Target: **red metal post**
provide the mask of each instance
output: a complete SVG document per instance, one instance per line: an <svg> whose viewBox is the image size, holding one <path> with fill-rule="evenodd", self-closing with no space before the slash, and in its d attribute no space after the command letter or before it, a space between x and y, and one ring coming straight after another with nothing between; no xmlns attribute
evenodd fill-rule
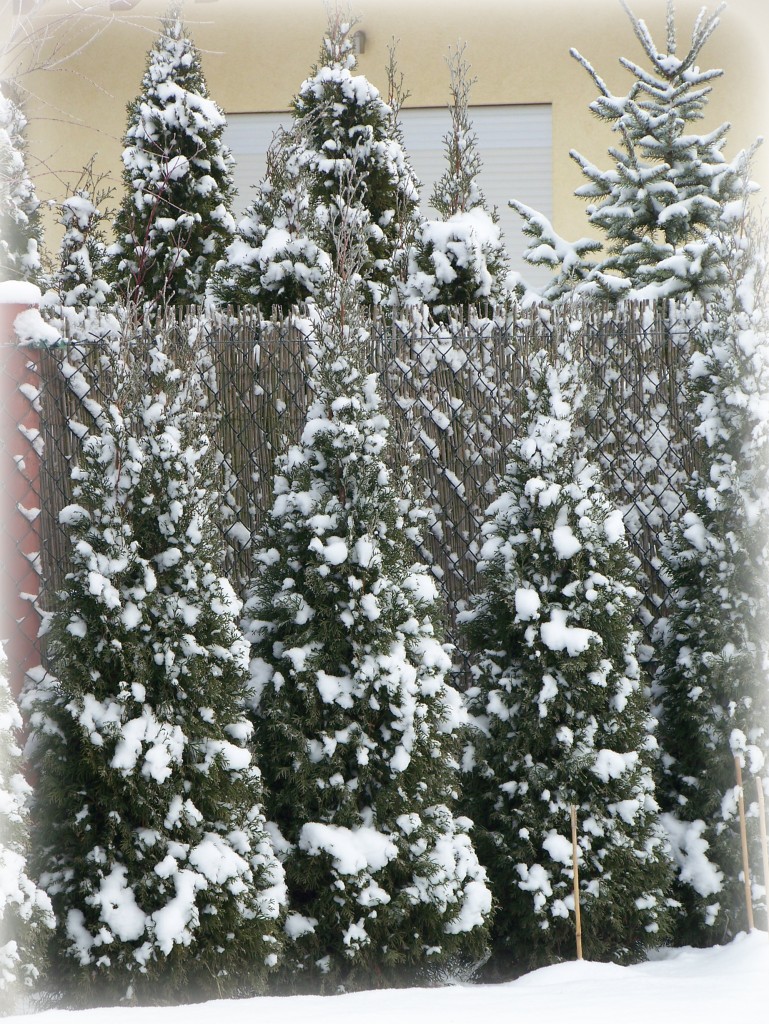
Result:
<svg viewBox="0 0 769 1024"><path fill-rule="evenodd" d="M39 524L40 500L40 423L38 402L39 383L34 360L34 351L19 344L14 325L17 315L32 307L28 304L0 301L0 490L2 494L0 501L2 548L0 555L2 562L0 633L8 660L9 681L12 691L18 696L28 669L40 663L38 633L42 621L36 607L40 583L38 568L41 543Z"/></svg>

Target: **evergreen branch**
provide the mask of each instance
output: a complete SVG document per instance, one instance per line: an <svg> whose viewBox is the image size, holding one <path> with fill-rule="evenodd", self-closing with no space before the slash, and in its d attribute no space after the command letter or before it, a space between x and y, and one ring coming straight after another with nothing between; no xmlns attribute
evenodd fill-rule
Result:
<svg viewBox="0 0 769 1024"><path fill-rule="evenodd" d="M603 95L608 98L612 98L612 93L604 81L597 73L591 64L574 48L570 48L569 52L571 56L581 64L589 74Z"/></svg>
<svg viewBox="0 0 769 1024"><path fill-rule="evenodd" d="M650 33L644 21L635 17L626 0L620 0L621 5L630 19L633 30L642 47L651 61L656 63L657 57L657 51Z"/></svg>
<svg viewBox="0 0 769 1024"><path fill-rule="evenodd" d="M700 72L696 75L688 76L686 80L682 80L680 68L670 75L663 84L653 75L648 72L631 59L620 57L618 62L643 83L651 88L655 88L661 92L665 92L671 80L677 79L681 80L680 90L684 91L696 85L721 77L725 72L721 69L711 69L705 72Z"/></svg>
<svg viewBox="0 0 769 1024"><path fill-rule="evenodd" d="M396 131L400 131L399 117L400 111L404 104L411 97L411 92L404 88L405 77L398 67L397 60L397 46L399 41L393 36L388 45L388 61L386 67L388 90L387 103L392 112L393 125Z"/></svg>
<svg viewBox="0 0 769 1024"><path fill-rule="evenodd" d="M702 8L695 24L692 36L692 42L690 50L681 66L681 71L688 70L693 64L702 48L718 26L720 22L720 14L726 8L726 3L720 3L713 15L706 17L706 9Z"/></svg>
<svg viewBox="0 0 769 1024"><path fill-rule="evenodd" d="M668 54L675 55L676 51L676 35L674 11L674 7L673 0L667 0L666 15L667 47Z"/></svg>

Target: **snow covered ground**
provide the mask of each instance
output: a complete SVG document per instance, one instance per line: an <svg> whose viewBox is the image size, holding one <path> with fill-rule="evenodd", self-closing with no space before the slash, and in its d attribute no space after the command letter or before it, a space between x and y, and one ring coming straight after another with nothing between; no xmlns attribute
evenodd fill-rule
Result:
<svg viewBox="0 0 769 1024"><path fill-rule="evenodd" d="M729 945L701 951L688 948L661 951L653 961L630 967L588 962L572 962L538 970L514 982L496 986L475 986L377 991L330 997L265 998L174 1007L97 1009L75 1012L52 1010L29 1017L11 1016L3 1023L50 1024L112 1024L205 1024L226 1019L227 1024L391 1024L464 1024L471 1021L552 1024L724 1024L759 1024L769 1013L769 937L755 930L750 936L742 935Z"/></svg>

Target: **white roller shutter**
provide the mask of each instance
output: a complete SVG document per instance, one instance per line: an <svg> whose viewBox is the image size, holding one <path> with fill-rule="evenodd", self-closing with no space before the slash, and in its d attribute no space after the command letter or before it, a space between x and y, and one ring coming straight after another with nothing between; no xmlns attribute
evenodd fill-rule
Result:
<svg viewBox="0 0 769 1024"><path fill-rule="evenodd" d="M537 273L523 262L520 255L525 245L519 218L507 205L509 199L515 198L552 218L552 137L550 104L472 107L470 112L483 165L481 184L489 205L497 207L513 268L522 272L535 284L548 276ZM239 195L235 205L236 214L240 214L250 200L253 185L258 184L265 172L265 153L274 132L291 118L287 113L229 114L225 139L236 161L235 180ZM406 147L413 166L423 184L422 197L423 208L428 215L432 212L428 204L434 183L443 174L444 158L443 137L449 129L449 116L446 108L417 108L402 110L403 131Z"/></svg>
<svg viewBox="0 0 769 1024"><path fill-rule="evenodd" d="M260 183L266 172L266 153L273 136L280 127L289 125L291 118L287 112L279 113L249 113L227 114L227 125L224 135L224 142L230 149L235 161L234 183L238 193L232 210L237 217L241 216L252 198L254 186Z"/></svg>

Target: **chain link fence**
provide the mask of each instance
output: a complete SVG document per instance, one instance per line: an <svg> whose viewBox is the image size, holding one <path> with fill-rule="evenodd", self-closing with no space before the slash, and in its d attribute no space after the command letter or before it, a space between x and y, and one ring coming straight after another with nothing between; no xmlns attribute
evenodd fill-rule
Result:
<svg viewBox="0 0 769 1024"><path fill-rule="evenodd" d="M485 508L494 497L526 403L529 360L541 348L553 353L566 343L592 388L582 424L585 448L600 462L608 491L623 511L643 597L638 619L648 641L667 594L659 558L660 539L682 507L682 483L695 465L684 395L685 367L697 325L666 305L629 305L620 309L593 304L569 309L520 311L504 319L459 318L448 326L416 322L386 322L372 315L361 353L363 366L377 372L392 431L392 458L396 466L410 466L416 495L432 514L420 556L431 566L445 597L448 639L458 646L458 665L465 662L455 616L475 589L480 532ZM202 375L222 465L222 529L233 583L242 593L251 571L251 548L272 503L272 472L276 453L299 439L312 395L312 322L297 317L265 323L246 314L208 318L193 312L180 313L163 325L163 334L181 349L193 350ZM15 522L9 545L20 547L26 521L37 537L42 606L50 609L69 568L69 538L58 522L59 511L71 501L71 471L98 406L109 394L109 366L103 341L95 337L26 353L27 379L20 390L6 387L6 410L15 418L19 393L40 419L35 444L40 456L39 478L29 485L37 493L23 497L25 508L40 509Z"/></svg>

